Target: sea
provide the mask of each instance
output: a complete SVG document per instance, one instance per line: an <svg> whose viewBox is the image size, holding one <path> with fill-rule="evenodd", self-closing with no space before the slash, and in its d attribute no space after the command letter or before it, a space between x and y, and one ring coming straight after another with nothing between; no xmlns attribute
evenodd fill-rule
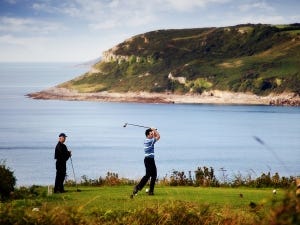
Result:
<svg viewBox="0 0 300 225"><path fill-rule="evenodd" d="M217 179L225 178L229 180L238 175L257 177L264 173L274 174L278 172L280 176L300 176L300 107L249 105L178 104L111 103L103 102L48 100L35 100L27 97L26 94L42 90L69 80L88 71L89 67L71 63L0 63L0 161L13 171L19 186L42 185L53 185L55 178L55 169L54 150L58 140L59 133L64 132L68 136L65 144L72 152L72 161L76 179L78 183L83 175L91 179L104 178L108 172L117 173L119 177L131 179L140 179L145 173L143 161L144 156L143 147L145 129L137 126L123 125L129 123L157 128L162 137L155 145L155 157L159 178L168 177L175 171L185 172L186 176L191 171L192 176L198 167L213 167ZM70 159L67 163L68 179L75 179Z"/></svg>

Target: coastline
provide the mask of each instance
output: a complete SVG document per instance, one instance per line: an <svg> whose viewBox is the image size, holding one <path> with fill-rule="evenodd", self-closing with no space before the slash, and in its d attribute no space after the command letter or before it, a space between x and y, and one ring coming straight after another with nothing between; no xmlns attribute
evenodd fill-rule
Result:
<svg viewBox="0 0 300 225"><path fill-rule="evenodd" d="M267 96L259 96L249 93L236 93L225 91L214 90L200 94L184 94L184 95L168 93L131 92L121 93L103 91L105 92L89 93L80 93L74 90L55 86L42 91L28 94L26 96L34 99L51 100L87 101L112 102L125 102L148 103L158 103L181 104L229 104L252 105L277 105L300 106L300 96L293 93L271 94Z"/></svg>

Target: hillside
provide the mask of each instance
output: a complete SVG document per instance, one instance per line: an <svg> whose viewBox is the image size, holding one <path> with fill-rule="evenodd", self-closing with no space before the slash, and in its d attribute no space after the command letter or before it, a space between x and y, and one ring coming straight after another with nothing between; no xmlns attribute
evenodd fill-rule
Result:
<svg viewBox="0 0 300 225"><path fill-rule="evenodd" d="M177 93L200 92L206 89L215 89L244 92L248 91L259 94L265 94L271 91L276 92L290 91L300 93L300 24L285 26L251 25L241 25L223 28L211 28L168 30L159 30L135 36L127 40L113 48L103 53L103 61L94 65L92 72L88 73L81 77L67 83L61 86L77 89L82 92L114 91L118 92L137 91L160 92L171 91Z"/></svg>
<svg viewBox="0 0 300 225"><path fill-rule="evenodd" d="M229 27L161 30L149 32L132 37L103 53L102 60L95 64L89 72L68 82L62 84L58 87L81 93L115 92L119 93L130 92L143 92L177 94L197 94L206 93L214 90L244 93L252 93L259 96L274 94L291 93L298 96L300 92L300 24L282 25L278 26L258 24L246 24Z"/></svg>

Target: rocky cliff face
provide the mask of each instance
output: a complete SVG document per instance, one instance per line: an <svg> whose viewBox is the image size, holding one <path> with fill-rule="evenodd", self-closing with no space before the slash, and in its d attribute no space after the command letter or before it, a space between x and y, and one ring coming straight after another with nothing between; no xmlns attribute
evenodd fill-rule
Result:
<svg viewBox="0 0 300 225"><path fill-rule="evenodd" d="M102 58L103 62L118 62L119 65L122 61L129 61L129 56L119 55L117 55L115 54L113 49L109 49L111 50L105 51L102 53Z"/></svg>

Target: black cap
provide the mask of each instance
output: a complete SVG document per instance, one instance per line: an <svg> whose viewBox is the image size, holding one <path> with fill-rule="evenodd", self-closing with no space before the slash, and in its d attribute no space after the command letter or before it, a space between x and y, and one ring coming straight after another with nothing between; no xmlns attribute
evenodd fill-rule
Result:
<svg viewBox="0 0 300 225"><path fill-rule="evenodd" d="M59 137L67 137L65 133L61 133L60 132Z"/></svg>

